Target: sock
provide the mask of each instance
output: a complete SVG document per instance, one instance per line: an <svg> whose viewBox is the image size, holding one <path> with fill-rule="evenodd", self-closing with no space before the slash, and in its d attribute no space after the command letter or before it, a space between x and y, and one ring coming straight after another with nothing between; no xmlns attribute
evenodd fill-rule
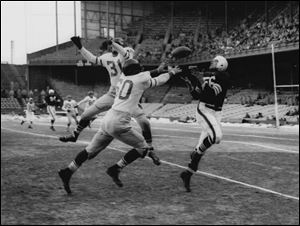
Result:
<svg viewBox="0 0 300 226"><path fill-rule="evenodd" d="M194 150L191 154L191 161L188 166L190 167L188 168L192 170L191 171L197 171L199 163L206 150L210 147L211 147L212 143L210 136L207 136L203 141L201 145Z"/></svg>
<svg viewBox="0 0 300 226"><path fill-rule="evenodd" d="M120 168L122 169L123 168L134 161L140 157L141 157L140 153L135 149L133 149L131 150L125 154L123 158L122 159L118 161L116 165Z"/></svg>
<svg viewBox="0 0 300 226"><path fill-rule="evenodd" d="M51 126L53 126L55 120L53 119L51 119Z"/></svg>
<svg viewBox="0 0 300 226"><path fill-rule="evenodd" d="M89 124L90 120L82 119L84 120L80 120L74 132L79 133L77 134L81 133L81 131L85 129Z"/></svg>
<svg viewBox="0 0 300 226"><path fill-rule="evenodd" d="M191 162L188 165L189 169L190 169L194 172L196 172L198 168L199 163L203 155L204 154L199 154L198 152L194 152L192 156ZM189 172L193 173L190 171L189 171Z"/></svg>
<svg viewBox="0 0 300 226"><path fill-rule="evenodd" d="M68 168L74 173L82 164L83 163L88 159L88 154L86 150L85 149L79 153L78 154L74 160L69 164Z"/></svg>
<svg viewBox="0 0 300 226"><path fill-rule="evenodd" d="M212 146L213 143L210 137L211 136L207 136L203 141L201 145L198 147L196 151L201 154L202 153L204 153L208 148Z"/></svg>

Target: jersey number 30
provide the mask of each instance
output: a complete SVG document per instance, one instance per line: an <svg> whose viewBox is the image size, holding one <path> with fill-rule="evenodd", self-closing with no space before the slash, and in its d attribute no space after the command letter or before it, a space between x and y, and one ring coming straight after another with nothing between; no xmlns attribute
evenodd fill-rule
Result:
<svg viewBox="0 0 300 226"><path fill-rule="evenodd" d="M119 99L124 100L128 99L131 93L133 86L133 82L130 80L126 80L123 84L119 93Z"/></svg>

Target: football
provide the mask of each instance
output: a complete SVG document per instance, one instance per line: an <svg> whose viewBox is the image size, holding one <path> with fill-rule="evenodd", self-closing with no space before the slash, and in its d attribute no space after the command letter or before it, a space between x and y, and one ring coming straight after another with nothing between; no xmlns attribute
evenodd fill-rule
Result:
<svg viewBox="0 0 300 226"><path fill-rule="evenodd" d="M189 56L191 53L192 52L191 49L185 46L180 46L176 48L171 52L171 56L175 58L175 59L179 59Z"/></svg>

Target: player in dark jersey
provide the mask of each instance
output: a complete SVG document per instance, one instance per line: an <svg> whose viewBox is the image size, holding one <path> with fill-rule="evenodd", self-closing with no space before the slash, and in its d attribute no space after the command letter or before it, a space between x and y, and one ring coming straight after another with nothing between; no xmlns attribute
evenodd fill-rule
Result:
<svg viewBox="0 0 300 226"><path fill-rule="evenodd" d="M59 100L58 99L53 89L51 89L49 90L49 94L50 95L46 96L45 100L47 105L47 113L48 111L50 118L51 116L51 124L50 129L54 131L55 131L54 124L56 117L56 113L55 106L57 106Z"/></svg>
<svg viewBox="0 0 300 226"><path fill-rule="evenodd" d="M221 112L227 90L230 84L229 79L229 75L226 71L228 64L227 60L221 56L216 56L212 61L209 68L209 71L205 72L200 72L196 66L192 66L187 74L182 78L187 84L190 92L194 99L198 99L199 101L196 114L197 120L202 129L198 143L191 154L191 160L188 166L187 170L183 171L180 176L184 183L187 192L191 192L190 185L190 180L192 175L197 171L200 160L205 153L206 150L214 144L219 144L222 138L221 122Z"/></svg>

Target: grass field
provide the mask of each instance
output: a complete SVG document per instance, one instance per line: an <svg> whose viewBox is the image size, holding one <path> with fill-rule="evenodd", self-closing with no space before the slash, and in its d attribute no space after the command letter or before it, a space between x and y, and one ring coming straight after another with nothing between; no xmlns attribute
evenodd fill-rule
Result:
<svg viewBox="0 0 300 226"><path fill-rule="evenodd" d="M59 122L56 126L57 132L50 131L48 123L40 120L31 131L26 125L21 126L18 120L6 120L1 118L1 224L269 224L299 224L299 133L278 130L270 128L247 128L223 127L224 138L222 142L208 150L201 162L198 173L192 177L192 193L186 193L179 177L180 173L189 161L189 154L198 140L199 130L195 125L164 124L152 123L154 146L163 162L162 166L155 166L150 159L140 159L124 169L120 176L125 186L121 188L117 187L105 173L106 169L120 159L131 148L116 140L94 159L85 163L74 175L71 181L72 195L66 195L57 173L58 169L66 166L86 145L98 128L98 122L94 123L92 129L86 129L82 134L78 143L67 144L59 142L57 137L65 133L65 123Z"/></svg>

